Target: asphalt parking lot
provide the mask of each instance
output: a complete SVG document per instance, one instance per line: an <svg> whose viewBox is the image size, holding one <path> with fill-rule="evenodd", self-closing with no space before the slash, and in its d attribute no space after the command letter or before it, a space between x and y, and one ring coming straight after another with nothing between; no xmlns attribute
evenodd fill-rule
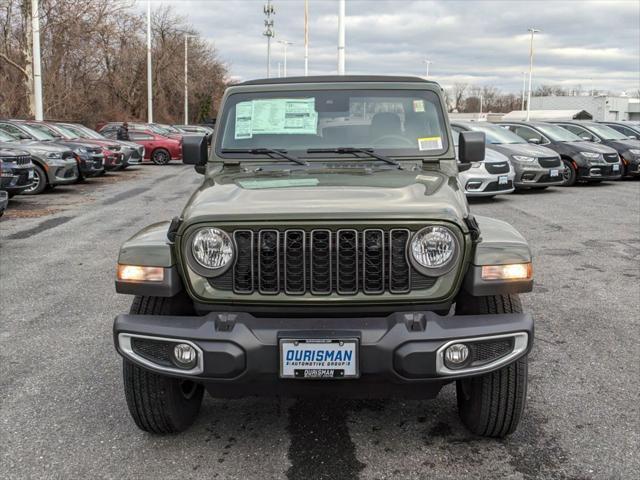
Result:
<svg viewBox="0 0 640 480"><path fill-rule="evenodd" d="M454 389L449 385L435 401L322 401L282 399L205 400L197 423L185 434L158 438L138 431L128 414L121 385L121 362L113 349L111 331L113 316L128 309L132 298L115 294L113 280L118 245L144 225L175 216L203 178L184 165L146 166L88 181L85 186L59 188L38 197L16 197L0 224L0 359L0 478L72 478L367 479L408 478L619 479L640 478L638 358L640 341L640 181L626 181L511 195L472 204L473 213L493 216L511 223L529 240L535 255L536 290L522 299L536 321L536 342L530 362L529 403L518 432L502 442L470 436L457 418Z"/></svg>

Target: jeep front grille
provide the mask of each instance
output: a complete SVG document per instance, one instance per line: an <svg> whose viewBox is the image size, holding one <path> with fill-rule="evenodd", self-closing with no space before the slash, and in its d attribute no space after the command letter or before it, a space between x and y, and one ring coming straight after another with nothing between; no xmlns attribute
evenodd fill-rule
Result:
<svg viewBox="0 0 640 480"><path fill-rule="evenodd" d="M291 295L328 295L332 294L345 295L391 293L395 294L408 293L414 288L425 289L434 285L436 278L420 275L409 264L406 252L411 233L405 229L321 229L307 230L294 228L285 230L267 229L260 230L240 229L232 233L236 248L236 259L232 268L221 276L209 279L210 284L216 289L231 290L236 294Z"/></svg>

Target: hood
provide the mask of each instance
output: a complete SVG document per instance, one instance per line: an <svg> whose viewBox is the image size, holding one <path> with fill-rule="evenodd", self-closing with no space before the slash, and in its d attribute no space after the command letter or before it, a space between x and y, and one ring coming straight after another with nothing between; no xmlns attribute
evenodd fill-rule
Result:
<svg viewBox="0 0 640 480"><path fill-rule="evenodd" d="M593 142L583 141L577 142L565 142L564 144L572 147L577 151L595 152L605 154L617 154L616 150L609 146Z"/></svg>
<svg viewBox="0 0 640 480"><path fill-rule="evenodd" d="M495 150L486 147L485 152L485 156L484 163L501 163L509 160L507 156Z"/></svg>
<svg viewBox="0 0 640 480"><path fill-rule="evenodd" d="M14 142L7 142L6 145L10 145L28 152L31 153L36 150L47 152L57 152L62 153L70 151L68 147L61 145L57 143L36 141L34 140L18 140Z"/></svg>
<svg viewBox="0 0 640 480"><path fill-rule="evenodd" d="M26 151L12 148L8 148L3 146L0 146L0 156L5 157L10 157L27 156L30 154Z"/></svg>
<svg viewBox="0 0 640 480"><path fill-rule="evenodd" d="M182 214L186 224L210 221L263 221L324 219L329 220L356 219L366 220L387 219L440 219L457 223L466 231L463 220L468 214L468 208L464 194L461 190L455 177L449 177L437 171L422 171L347 169L316 170L302 168L268 173L222 173L206 178L202 185L192 196Z"/></svg>
<svg viewBox="0 0 640 480"><path fill-rule="evenodd" d="M610 140L606 141L606 145L607 145L615 149L620 153L625 152L631 149L640 149L640 141L632 139L628 139L624 140Z"/></svg>
<svg viewBox="0 0 640 480"><path fill-rule="evenodd" d="M539 157L557 157L558 155L555 151L543 146L528 143L518 144L492 144L488 146L490 150L495 150L509 156L515 155L541 158Z"/></svg>

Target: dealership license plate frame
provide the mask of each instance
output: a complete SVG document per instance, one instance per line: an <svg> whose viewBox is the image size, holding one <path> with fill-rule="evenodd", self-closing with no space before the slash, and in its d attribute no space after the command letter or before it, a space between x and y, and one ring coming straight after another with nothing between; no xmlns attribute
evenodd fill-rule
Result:
<svg viewBox="0 0 640 480"><path fill-rule="evenodd" d="M503 175L498 177L498 184L501 185L508 185L508 177L507 175Z"/></svg>
<svg viewBox="0 0 640 480"><path fill-rule="evenodd" d="M549 176L552 177L560 177L560 173L559 169L550 169L549 172Z"/></svg>
<svg viewBox="0 0 640 480"><path fill-rule="evenodd" d="M614 164L612 167L612 171L615 173L619 173L620 171L620 165L618 164Z"/></svg>
<svg viewBox="0 0 640 480"><path fill-rule="evenodd" d="M360 353L359 349L360 343L359 339L354 337L347 338L279 338L279 378L284 379L307 380L347 380L360 378L360 368L359 361ZM293 373L289 373L285 371L285 354L287 345L292 344L297 347L300 345L312 345L317 346L331 344L340 344L349 345L353 354L353 372L345 372L346 369L332 368L315 368L311 367L299 368L293 368ZM325 372L322 374L316 374L310 373L307 377L307 372ZM332 376L326 376L328 371L332 371Z"/></svg>

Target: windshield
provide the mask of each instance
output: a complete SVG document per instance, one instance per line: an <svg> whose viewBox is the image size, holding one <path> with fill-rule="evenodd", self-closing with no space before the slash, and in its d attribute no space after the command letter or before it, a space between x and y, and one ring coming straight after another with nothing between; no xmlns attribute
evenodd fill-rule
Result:
<svg viewBox="0 0 640 480"><path fill-rule="evenodd" d="M71 129L58 125L56 125L55 128L56 129L63 135L68 138L78 138L82 136L80 135L79 134Z"/></svg>
<svg viewBox="0 0 640 480"><path fill-rule="evenodd" d="M537 124L535 127L552 141L565 142L569 142L584 141L583 139L569 131L561 127L555 125L547 124Z"/></svg>
<svg viewBox="0 0 640 480"><path fill-rule="evenodd" d="M590 130L601 138L605 140L625 140L629 139L629 137L605 125L591 124L586 127L589 131Z"/></svg>
<svg viewBox="0 0 640 480"><path fill-rule="evenodd" d="M372 149L383 155L422 156L442 155L448 148L444 119L438 96L433 92L426 90L359 90L317 90L274 92L260 92L232 95L227 99L222 118L223 134L218 137L218 155L223 150L265 148L286 150L298 156L309 156L306 150L333 149L346 147Z"/></svg>
<svg viewBox="0 0 640 480"><path fill-rule="evenodd" d="M59 137L54 136L50 130L40 125L27 124L23 124L20 126L32 136L38 140L43 141L50 140L54 140Z"/></svg>
<svg viewBox="0 0 640 480"><path fill-rule="evenodd" d="M12 135L5 131L0 129L0 141L5 142L10 142L14 141L19 140L18 138Z"/></svg>
<svg viewBox="0 0 640 480"><path fill-rule="evenodd" d="M168 134L172 133L167 129L160 126L156 124L147 124L145 127L157 134L165 136Z"/></svg>
<svg viewBox="0 0 640 480"><path fill-rule="evenodd" d="M486 144L523 144L528 143L523 138L503 127L485 124L472 124L467 126L472 130L485 133L486 139Z"/></svg>
<svg viewBox="0 0 640 480"><path fill-rule="evenodd" d="M78 137L82 138L105 139L102 135L86 127L79 125L64 125L65 128L70 131L75 133Z"/></svg>

